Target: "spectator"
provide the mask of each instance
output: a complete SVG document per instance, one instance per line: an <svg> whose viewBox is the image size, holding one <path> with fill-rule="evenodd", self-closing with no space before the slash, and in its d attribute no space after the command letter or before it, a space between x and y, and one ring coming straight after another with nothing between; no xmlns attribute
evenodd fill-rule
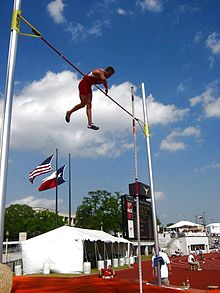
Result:
<svg viewBox="0 0 220 293"><path fill-rule="evenodd" d="M155 256L155 254L152 258L152 269L153 267L152 273L154 278L158 277L157 276L157 266L160 265L161 275L161 283L164 285L168 285L170 284L169 277L173 276L172 275L171 267L170 262L168 255L164 252L163 251L159 251L159 256Z"/></svg>
<svg viewBox="0 0 220 293"><path fill-rule="evenodd" d="M200 266L199 260L198 262L192 253L190 253L188 257L188 263L190 267L191 270L202 270Z"/></svg>
<svg viewBox="0 0 220 293"><path fill-rule="evenodd" d="M102 268L99 274L100 277L105 279L109 279L114 277L115 276L115 272L111 265L109 265L108 268Z"/></svg>

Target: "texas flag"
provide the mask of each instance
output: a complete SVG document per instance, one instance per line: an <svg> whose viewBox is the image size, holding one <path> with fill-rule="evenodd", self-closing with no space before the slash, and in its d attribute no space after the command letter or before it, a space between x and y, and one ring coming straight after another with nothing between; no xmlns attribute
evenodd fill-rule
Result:
<svg viewBox="0 0 220 293"><path fill-rule="evenodd" d="M43 179L42 183L38 189L39 191L48 190L46 189L51 189L65 182L66 182L63 178L64 168L67 166L65 165L54 172L49 176L44 179Z"/></svg>

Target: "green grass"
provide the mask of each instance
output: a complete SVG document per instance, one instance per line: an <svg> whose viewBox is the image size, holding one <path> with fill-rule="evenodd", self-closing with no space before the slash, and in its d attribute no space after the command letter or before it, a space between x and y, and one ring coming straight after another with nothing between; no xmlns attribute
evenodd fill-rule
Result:
<svg viewBox="0 0 220 293"><path fill-rule="evenodd" d="M63 277L70 278L84 276L86 275L84 273L78 274L61 274L53 273L51 274L35 274L27 275L25 276L36 277ZM125 265L126 266L121 266L113 269L115 269L115 271L131 269L129 266ZM93 268L92 270L91 268L91 274L97 274L98 276L98 270L97 268Z"/></svg>
<svg viewBox="0 0 220 293"><path fill-rule="evenodd" d="M38 277L61 277L72 278L76 277L85 276L85 274L84 273L76 274L62 274L52 273L50 274L35 274L27 275L25 276ZM125 266L120 266L116 268L114 268L116 272L122 270L127 270L132 268L127 265L123 265ZM142 261L151 260L152 256L151 255L147 256L143 255L141 257ZM93 268L92 270L91 268L91 273L89 274L97 274L99 273L97 268Z"/></svg>

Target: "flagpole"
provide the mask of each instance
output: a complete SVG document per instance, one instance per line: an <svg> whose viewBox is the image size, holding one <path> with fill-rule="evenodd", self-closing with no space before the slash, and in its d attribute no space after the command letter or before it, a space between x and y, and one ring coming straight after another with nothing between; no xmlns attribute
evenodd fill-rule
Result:
<svg viewBox="0 0 220 293"><path fill-rule="evenodd" d="M68 225L71 226L71 155L69 152L69 216Z"/></svg>
<svg viewBox="0 0 220 293"><path fill-rule="evenodd" d="M144 124L144 130L146 139L146 143L148 158L148 162L149 176L151 192L152 215L153 225L154 238L155 246L155 251L157 257L159 254L159 244L157 230L156 206L155 201L154 185L152 167L151 155L150 140L150 134L148 120L148 115L146 102L145 91L144 83L142 83L142 94L143 104ZM157 270L157 281L159 286L161 286L161 274L160 265L158 261L158 264L156 268Z"/></svg>
<svg viewBox="0 0 220 293"><path fill-rule="evenodd" d="M58 187L56 184L56 191L55 195L56 193L55 205L56 221L56 228L58 225ZM58 150L56 147L56 179L57 181L57 177L58 163Z"/></svg>
<svg viewBox="0 0 220 293"><path fill-rule="evenodd" d="M19 13L21 5L21 0L14 0L14 4L13 9L11 30L9 47L7 68L5 88L5 100L3 121L3 125L1 138L1 151L0 174L0 263L2 263L3 240L4 230L4 215L6 196L7 175L8 169L8 165L9 147L10 139L11 119L12 113L13 93L16 59L18 38L19 24Z"/></svg>

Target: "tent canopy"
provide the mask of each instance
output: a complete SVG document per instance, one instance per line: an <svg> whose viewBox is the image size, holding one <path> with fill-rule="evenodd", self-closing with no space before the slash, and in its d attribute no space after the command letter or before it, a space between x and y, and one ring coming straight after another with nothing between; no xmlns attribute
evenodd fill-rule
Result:
<svg viewBox="0 0 220 293"><path fill-rule="evenodd" d="M196 227L200 228L203 226L199 224L198 224L188 221L181 221L177 222L177 223L167 227L167 229L173 229L187 227Z"/></svg>
<svg viewBox="0 0 220 293"><path fill-rule="evenodd" d="M85 229L66 226L61 227L37 236L22 242L22 257L24 274L42 273L43 271L44 264L49 261L51 270L58 273L74 273L83 271L84 253L84 242L88 240L94 244L100 242L108 244L114 243L120 246L126 246L128 252L131 242L123 238L115 237L107 233L102 231Z"/></svg>

